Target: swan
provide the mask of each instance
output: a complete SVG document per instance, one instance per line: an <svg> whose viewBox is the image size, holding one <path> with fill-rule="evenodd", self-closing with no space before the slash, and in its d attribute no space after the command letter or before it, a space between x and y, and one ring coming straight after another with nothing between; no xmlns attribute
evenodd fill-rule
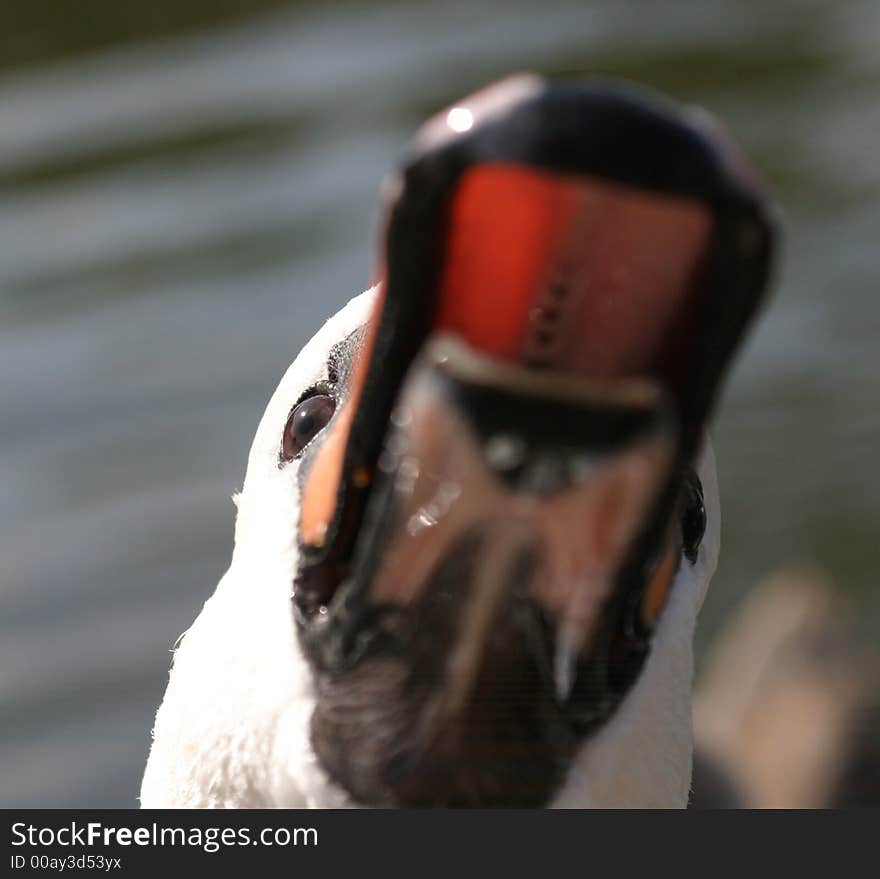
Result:
<svg viewBox="0 0 880 879"><path fill-rule="evenodd" d="M234 556L212 596L176 646L166 692L158 711L140 796L143 807L368 807L373 806L684 807L691 785L693 633L720 548L720 511L714 457L705 426L724 371L766 287L773 232L765 198L743 158L709 117L618 84L550 85L534 76L518 76L474 94L424 124L400 170L386 181L384 243L375 284L331 317L295 358L270 400L255 435L237 505Z"/></svg>

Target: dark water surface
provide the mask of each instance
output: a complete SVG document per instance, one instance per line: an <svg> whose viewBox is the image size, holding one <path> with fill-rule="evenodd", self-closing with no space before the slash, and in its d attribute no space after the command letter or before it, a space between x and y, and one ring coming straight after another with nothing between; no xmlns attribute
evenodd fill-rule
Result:
<svg viewBox="0 0 880 879"><path fill-rule="evenodd" d="M52 4L5 0L0 17L0 733L0 804L23 806L134 805L154 711L164 686L171 645L213 589L231 554L234 491L240 487L253 430L282 371L323 319L366 283L371 263L375 192L407 136L427 113L493 78L521 69L564 74L599 73L632 78L721 114L767 177L783 207L788 236L777 295L735 369L716 427L725 519L723 564L706 605L701 644L751 584L781 564L806 558L824 565L858 605L866 632L880 632L880 597L874 567L880 517L880 388L878 260L880 197L880 2L546 2L301 4L194 2Z"/></svg>

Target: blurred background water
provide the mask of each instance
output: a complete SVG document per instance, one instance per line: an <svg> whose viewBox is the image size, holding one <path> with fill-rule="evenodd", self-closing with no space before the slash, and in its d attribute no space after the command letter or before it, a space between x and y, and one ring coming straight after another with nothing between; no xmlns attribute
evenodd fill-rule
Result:
<svg viewBox="0 0 880 879"><path fill-rule="evenodd" d="M702 648L751 584L791 559L817 561L853 599L866 636L880 633L880 594L874 569L880 514L880 388L878 260L880 237L880 2L806 0L701 0L689 3L571 2L318 3L82 0L76 4L5 0L0 9L0 787L0 806L133 806L173 643L209 595L231 556L234 491L241 486L249 443L268 397L289 361L325 318L366 283L372 261L376 188L408 136L426 115L487 81L520 69L567 75L598 73L637 80L719 113L761 169L782 205L787 235L777 294L737 363L715 429L724 507L724 552L698 635Z"/></svg>

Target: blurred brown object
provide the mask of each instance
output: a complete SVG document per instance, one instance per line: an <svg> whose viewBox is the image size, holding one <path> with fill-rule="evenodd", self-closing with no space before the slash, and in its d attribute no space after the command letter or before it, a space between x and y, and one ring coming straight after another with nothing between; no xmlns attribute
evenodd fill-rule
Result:
<svg viewBox="0 0 880 879"><path fill-rule="evenodd" d="M778 572L756 588L719 637L709 657L693 702L696 751L691 808L832 808L880 805L880 668L875 651L860 642L844 599L821 570L795 567Z"/></svg>

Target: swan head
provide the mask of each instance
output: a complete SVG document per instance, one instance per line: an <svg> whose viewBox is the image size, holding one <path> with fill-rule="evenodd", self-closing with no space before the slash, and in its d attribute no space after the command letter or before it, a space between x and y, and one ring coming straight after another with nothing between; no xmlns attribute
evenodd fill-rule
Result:
<svg viewBox="0 0 880 879"><path fill-rule="evenodd" d="M705 121L608 85L558 90L530 77L507 81L456 106L424 126L403 169L387 185L386 238L378 283L329 320L298 355L275 392L257 430L238 507L231 567L177 648L140 795L144 806L684 806L690 786L692 643L697 614L719 555L720 517L714 459L704 429L722 373L764 289L771 233L759 193L729 146Z"/></svg>

